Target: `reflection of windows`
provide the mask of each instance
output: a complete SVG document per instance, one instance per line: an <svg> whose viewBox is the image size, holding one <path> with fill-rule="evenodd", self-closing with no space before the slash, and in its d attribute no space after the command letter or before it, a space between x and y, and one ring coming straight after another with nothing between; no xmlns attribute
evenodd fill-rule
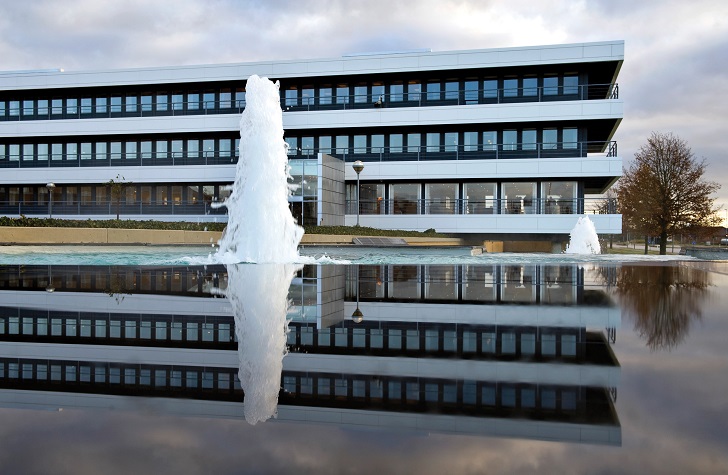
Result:
<svg viewBox="0 0 728 475"><path fill-rule="evenodd" d="M558 95L558 86L559 80L558 76L548 76L543 78L543 95Z"/></svg>
<svg viewBox="0 0 728 475"><path fill-rule="evenodd" d="M538 79L535 77L523 77L523 83L522 96L536 96L538 92L538 88L537 87L538 83Z"/></svg>
<svg viewBox="0 0 728 475"><path fill-rule="evenodd" d="M578 83L579 85L578 75L567 75L563 77L563 95L574 95L578 94L579 90Z"/></svg>
<svg viewBox="0 0 728 475"><path fill-rule="evenodd" d="M518 78L507 78L503 80L503 97L514 97L518 96Z"/></svg>
<svg viewBox="0 0 728 475"><path fill-rule="evenodd" d="M577 149L577 128L563 128L563 149Z"/></svg>
<svg viewBox="0 0 728 475"><path fill-rule="evenodd" d="M488 99L494 99L498 97L498 83L497 79L487 79L483 81L483 98Z"/></svg>

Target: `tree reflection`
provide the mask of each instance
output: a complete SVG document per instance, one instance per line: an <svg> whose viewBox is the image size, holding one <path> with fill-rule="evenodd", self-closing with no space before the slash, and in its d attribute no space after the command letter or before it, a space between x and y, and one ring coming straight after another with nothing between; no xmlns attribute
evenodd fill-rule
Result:
<svg viewBox="0 0 728 475"><path fill-rule="evenodd" d="M702 315L702 305L707 293L707 288L710 284L709 274L701 269L679 266L623 266L617 270L617 291L624 309L630 313L633 318L636 330L651 350L670 350L680 344L687 336L692 319L700 319Z"/></svg>

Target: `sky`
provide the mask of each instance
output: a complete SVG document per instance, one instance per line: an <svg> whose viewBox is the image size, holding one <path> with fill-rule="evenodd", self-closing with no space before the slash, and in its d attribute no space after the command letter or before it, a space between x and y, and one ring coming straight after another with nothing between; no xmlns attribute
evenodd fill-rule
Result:
<svg viewBox="0 0 728 475"><path fill-rule="evenodd" d="M728 4L725 0L483 0L475 1L311 0L0 0L0 70L50 69L79 70L337 57L349 53L377 52L427 48L437 51L510 47L613 40L625 40L625 60L619 76L620 98L624 100L624 118L615 138L626 167L652 131L675 134L689 144L696 158L707 162L706 178L722 185L716 196L721 216L728 219L728 160L723 159L728 149L727 119L728 101Z"/></svg>

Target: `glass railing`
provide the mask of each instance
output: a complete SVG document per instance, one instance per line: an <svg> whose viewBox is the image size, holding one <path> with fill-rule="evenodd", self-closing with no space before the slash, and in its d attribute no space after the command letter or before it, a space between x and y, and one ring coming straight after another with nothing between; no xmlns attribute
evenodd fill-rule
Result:
<svg viewBox="0 0 728 475"><path fill-rule="evenodd" d="M41 215L46 216L69 216L100 215L104 216L129 215L139 216L144 215L169 215L188 216L227 215L227 208L216 206L220 203L206 201L188 202L170 200L162 202L148 202L127 200L123 199L119 202L112 200L95 200L91 202L84 202L78 201L71 203L59 200L51 203L46 199L45 200L13 201L0 201L0 215L12 216L14 215L33 216Z"/></svg>
<svg viewBox="0 0 728 475"><path fill-rule="evenodd" d="M312 96L285 97L286 90L282 91L280 100L282 111L350 110L354 109L445 106L534 102L619 99L619 88L617 83L564 86L486 89L469 89L433 92L409 92ZM173 99L160 103L142 103L138 102L119 104L83 104L79 101L72 105L54 106L47 100L17 100L3 101L4 107L0 107L0 121L53 120L202 115L239 114L245 109L246 100L178 101Z"/></svg>
<svg viewBox="0 0 728 475"><path fill-rule="evenodd" d="M393 199L361 200L358 203L360 215L473 215L514 214L521 215L544 214L550 215L561 214L617 214L616 203L612 200L600 198L551 198L542 199L518 197L514 199L500 199L478 200L451 198L423 199ZM357 199L346 201L346 214L352 215L357 213Z"/></svg>
<svg viewBox="0 0 728 475"><path fill-rule="evenodd" d="M520 143L472 145L421 146L352 148L338 149L321 149L320 151L343 159L348 162L359 160L367 162L384 161L468 160L511 159L540 159L596 156L617 157L617 143L613 141L536 143ZM174 152L110 153L99 153L27 155L9 154L4 157L0 156L0 168L90 167L161 166L213 165L229 165L237 163L238 157L229 152L225 154L214 152ZM316 159L319 150L313 149L288 151L289 159Z"/></svg>

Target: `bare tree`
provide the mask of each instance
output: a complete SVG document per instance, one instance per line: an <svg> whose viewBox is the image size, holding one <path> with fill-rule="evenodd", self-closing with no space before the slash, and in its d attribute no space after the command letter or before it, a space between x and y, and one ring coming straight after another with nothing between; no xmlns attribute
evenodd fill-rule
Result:
<svg viewBox="0 0 728 475"><path fill-rule="evenodd" d="M720 188L719 184L704 180L705 161L697 161L686 142L670 133L664 134L653 132L646 142L635 155L635 159L629 169L625 171L617 187L618 205L626 227L644 234L647 248L647 237L651 235L660 235L660 254L666 254L668 235L687 230L716 225L721 221L717 214L718 208L714 207L715 198L709 196Z"/></svg>
<svg viewBox="0 0 728 475"><path fill-rule="evenodd" d="M124 177L117 174L116 179L111 179L105 183L109 188L111 192L111 200L115 203L116 219L119 220L120 218L120 213L121 199L124 193L127 186L131 185L131 182L127 182Z"/></svg>

